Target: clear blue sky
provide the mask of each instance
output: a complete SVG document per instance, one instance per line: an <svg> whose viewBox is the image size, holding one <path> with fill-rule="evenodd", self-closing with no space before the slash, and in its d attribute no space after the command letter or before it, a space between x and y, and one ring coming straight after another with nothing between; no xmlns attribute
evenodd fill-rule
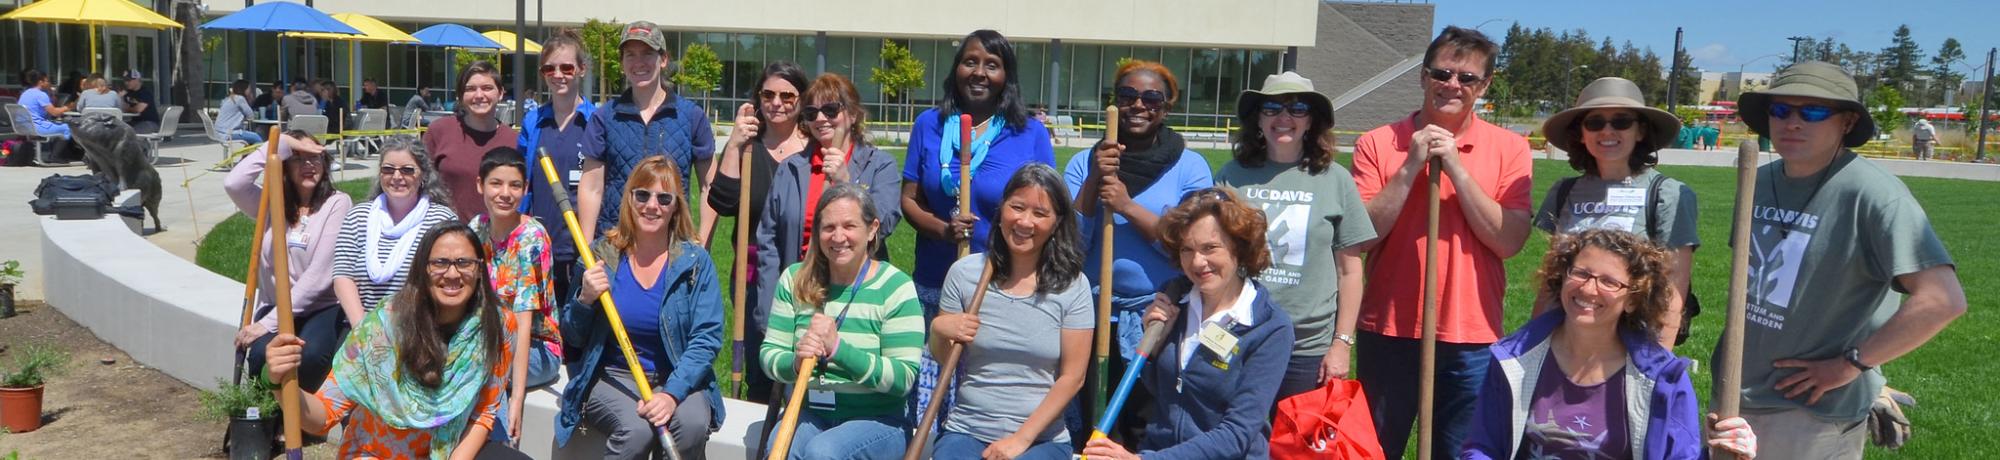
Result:
<svg viewBox="0 0 2000 460"><path fill-rule="evenodd" d="M1567 0L1527 1L1478 0L1435 0L1437 30L1449 24L1468 28L1493 19L1480 30L1501 41L1510 23L1519 22L1523 27L1586 31L1595 42L1608 36L1621 45L1628 40L1642 49L1650 48L1663 57L1671 55L1675 26L1684 28L1683 47L1693 56L1693 65L1707 71L1736 71L1741 64L1749 72L1769 72L1778 59L1767 55L1792 53L1789 36L1832 37L1856 50L1878 51L1888 46L1897 26L1909 24L1913 37L1928 59L1947 38L1957 38L1964 49L1967 62L1957 64L1958 70L1975 80L1983 78L1986 50L2000 45L2000 3L1993 0L1896 1L1704 0L1625 2Z"/></svg>

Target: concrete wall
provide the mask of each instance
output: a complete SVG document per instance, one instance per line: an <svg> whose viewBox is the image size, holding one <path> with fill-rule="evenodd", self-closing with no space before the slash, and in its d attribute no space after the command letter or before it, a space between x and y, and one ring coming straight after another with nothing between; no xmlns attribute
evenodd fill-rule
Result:
<svg viewBox="0 0 2000 460"><path fill-rule="evenodd" d="M1316 2L1318 24L1314 47L1299 49L1298 73L1314 81L1316 89L1332 97L1337 97L1409 56L1422 55L1432 36L1435 5L1426 4ZM1398 120L1419 108L1422 97L1418 70L1411 70L1344 108L1336 114L1336 131L1364 131ZM1343 143L1351 142L1351 137L1343 136Z"/></svg>
<svg viewBox="0 0 2000 460"><path fill-rule="evenodd" d="M41 224L42 268L49 304L108 343L130 354L134 359L195 387L209 389L230 375L232 341L240 315L244 285L194 265L139 237L127 218L62 221L36 215ZM567 384L567 379L547 389L531 392L526 402L521 450L537 458L601 458L602 433L580 432L565 449L556 449L551 445L558 391ZM735 400L726 400L724 427L712 436L705 450L711 458L745 458L753 435L761 431L764 406ZM127 202L137 194L127 193Z"/></svg>
<svg viewBox="0 0 2000 460"><path fill-rule="evenodd" d="M842 0L662 1L650 0L539 0L527 2L527 21L533 24L537 2L549 8L541 14L547 24L581 25L587 19L648 20L673 30L809 33L820 30L835 35L959 38L976 29L996 29L1013 39L1060 39L1077 42L1168 44L1256 48L1310 46L1313 42L1312 0L1014 0L996 3L968 0ZM313 4L322 11L363 13L386 20L447 20L475 24L513 24L515 13L513 2L486 0L319 0ZM210 13L218 15L242 9L240 2L210 2Z"/></svg>

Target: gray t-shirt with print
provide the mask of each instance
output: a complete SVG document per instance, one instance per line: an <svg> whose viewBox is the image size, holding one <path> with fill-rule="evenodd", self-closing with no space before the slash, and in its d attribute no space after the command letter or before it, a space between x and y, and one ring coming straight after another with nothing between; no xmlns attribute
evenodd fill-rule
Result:
<svg viewBox="0 0 2000 460"><path fill-rule="evenodd" d="M1872 162L1844 151L1821 174L1800 178L1785 177L1782 159L1759 168L1754 199L1742 383L1743 409L1754 413L1804 408L1822 420L1842 422L1863 421L1885 378L1879 369L1867 372L1847 385L1826 393L1816 405L1805 405L1807 394L1791 400L1774 386L1799 370L1775 368L1768 363L1781 359L1837 359L1875 333L1898 309L1904 288L1894 277L1953 263L1921 207L1901 181Z"/></svg>
<svg viewBox="0 0 2000 460"><path fill-rule="evenodd" d="M1052 388L1061 357L1061 333L1065 330L1092 330L1095 326L1095 308L1087 280L1078 272L1065 290L1056 293L1015 296L993 287L987 290L978 315L982 322L978 334L961 356L956 403L943 427L948 431L966 434L985 442L992 443L1017 431ZM959 259L951 267L941 288L940 307L944 313L962 313L974 294L986 255L975 254ZM1070 437L1060 422L1048 425L1034 441L1067 443ZM996 286L1001 276L996 274Z"/></svg>
<svg viewBox="0 0 2000 460"><path fill-rule="evenodd" d="M1323 356L1332 343L1336 325L1339 271L1334 256L1337 251L1374 240L1377 236L1351 175L1340 164L1330 164L1327 170L1317 175L1310 174L1296 164L1267 163L1259 167L1249 167L1233 161L1223 166L1216 176L1217 183L1234 187L1247 202L1264 212L1267 220L1267 243L1272 264L1257 277L1280 307L1290 314L1295 324L1294 355Z"/></svg>
<svg viewBox="0 0 2000 460"><path fill-rule="evenodd" d="M1616 229L1651 237L1657 232L1656 242L1675 249L1701 245L1697 231L1698 205L1693 189L1673 178L1662 178L1656 195L1651 186L1653 179L1662 175L1655 169L1649 168L1643 172L1619 181L1607 181L1593 174L1572 177L1567 202L1560 204L1560 183L1551 186L1535 216L1534 223L1537 228L1552 234L1568 234L1596 228ZM1655 202L1654 230L1649 231L1645 214L1647 199Z"/></svg>

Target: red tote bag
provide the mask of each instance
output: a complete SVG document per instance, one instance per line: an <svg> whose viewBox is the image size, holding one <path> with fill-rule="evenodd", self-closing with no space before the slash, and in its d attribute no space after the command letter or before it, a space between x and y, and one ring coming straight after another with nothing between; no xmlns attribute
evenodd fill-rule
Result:
<svg viewBox="0 0 2000 460"><path fill-rule="evenodd" d="M1284 399L1278 403L1273 423L1270 450L1273 459L1330 459L1385 460L1373 423L1371 412L1361 384L1353 380L1330 380L1322 387Z"/></svg>

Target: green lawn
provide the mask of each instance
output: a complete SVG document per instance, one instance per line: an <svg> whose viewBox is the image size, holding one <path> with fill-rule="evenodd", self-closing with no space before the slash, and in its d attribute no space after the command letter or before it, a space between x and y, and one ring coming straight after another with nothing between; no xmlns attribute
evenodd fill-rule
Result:
<svg viewBox="0 0 2000 460"><path fill-rule="evenodd" d="M1892 385L1917 397L1921 405L1908 411L1916 428L1912 443L1899 453L1870 448L1869 457L1958 458L1976 457L1978 439L2000 423L2000 393L1976 389L1993 378L1995 366L1980 358L2000 356L1999 318L1995 318L1995 294L2000 288L1993 275L2000 272L2000 247L1983 236L1983 231L2000 227L2000 217L1990 199L2000 195L2000 183L1920 178L1903 179L1933 219L1933 225L1954 256L1972 309L1930 344L1884 367ZM1693 381L1705 401L1709 390L1708 359L1722 326L1729 265L1728 236L1735 172L1723 168L1666 166L1659 169L1693 187L1701 201L1700 235L1706 249L1697 252L1693 285L1709 310L1693 322L1691 339L1676 352L1702 362ZM202 266L237 280L243 279L250 221L239 214L216 226L204 240L197 258ZM1537 232L1519 255L1507 261L1510 280L1506 325L1511 329L1525 322L1534 293L1528 282L1546 248L1546 236ZM1540 204L1542 194L1555 180L1575 174L1563 162L1536 161L1534 203ZM907 271L912 268L914 232L902 227L889 240L893 264ZM725 217L719 224L714 258L720 268L732 265L733 219ZM1218 167L1229 158L1226 150L1203 151L1211 166ZM339 185L350 193L365 193L365 182L351 181ZM1058 148L1058 165L1064 165L1077 147ZM717 364L718 375L727 378L728 347ZM902 149L890 149L889 154L901 159ZM732 272L726 269L720 271L726 283Z"/></svg>

